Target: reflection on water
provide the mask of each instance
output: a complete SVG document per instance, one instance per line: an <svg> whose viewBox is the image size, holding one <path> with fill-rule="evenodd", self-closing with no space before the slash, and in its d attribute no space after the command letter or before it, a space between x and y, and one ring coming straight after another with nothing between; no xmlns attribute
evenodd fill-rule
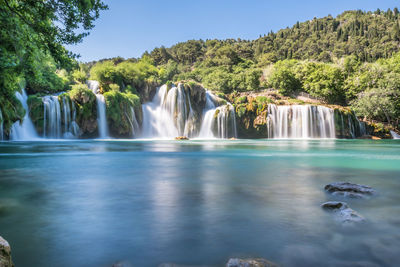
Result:
<svg viewBox="0 0 400 267"><path fill-rule="evenodd" d="M391 266L400 261L398 250L400 243L400 193L400 143L395 141L337 140L290 140L184 141L101 141L92 141L0 143L0 234L11 243L16 266L109 266L116 261L129 261L135 266L156 266L163 262L198 265L205 264L221 266L231 257L264 257L287 266L311 266L364 265L371 264ZM349 205L367 219L367 223L354 227L343 227L335 222L330 215L321 210L320 204L328 200L341 200L324 193L323 185L336 181L348 181L370 185L379 192L370 200L348 199Z"/></svg>

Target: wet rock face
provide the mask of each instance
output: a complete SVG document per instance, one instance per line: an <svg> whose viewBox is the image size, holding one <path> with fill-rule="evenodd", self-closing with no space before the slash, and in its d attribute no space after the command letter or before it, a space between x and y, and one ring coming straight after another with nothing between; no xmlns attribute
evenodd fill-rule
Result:
<svg viewBox="0 0 400 267"><path fill-rule="evenodd" d="M336 195L353 198L365 198L374 194L376 192L371 187L364 185L357 184L353 184L348 182L335 182L337 183L332 183L325 186L325 190L330 193L334 195Z"/></svg>
<svg viewBox="0 0 400 267"><path fill-rule="evenodd" d="M157 89L157 88L159 85L158 83L150 82L146 82L143 86L138 88L137 91L139 95L142 102L143 103L152 101L153 98L156 93Z"/></svg>
<svg viewBox="0 0 400 267"><path fill-rule="evenodd" d="M350 224L365 221L365 219L359 214L349 207L347 203L343 202L334 201L330 201L322 204L321 207L325 210L332 212L335 216L338 221L342 223Z"/></svg>
<svg viewBox="0 0 400 267"><path fill-rule="evenodd" d="M14 266L11 259L11 250L10 246L7 241L0 236L0 266L3 267L12 267Z"/></svg>
<svg viewBox="0 0 400 267"><path fill-rule="evenodd" d="M278 265L265 259L260 258L254 259L245 259L231 258L226 265L226 267L277 267Z"/></svg>

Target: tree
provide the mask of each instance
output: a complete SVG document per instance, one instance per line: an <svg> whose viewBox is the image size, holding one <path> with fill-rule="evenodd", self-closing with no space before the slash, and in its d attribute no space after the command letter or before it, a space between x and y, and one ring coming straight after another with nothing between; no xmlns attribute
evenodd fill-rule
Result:
<svg viewBox="0 0 400 267"><path fill-rule="evenodd" d="M273 68L272 72L269 77L267 77L268 84L271 88L277 89L284 95L291 95L300 90L302 86L300 80L296 76L294 68L298 61L292 60L286 60L284 61L280 61L275 64Z"/></svg>

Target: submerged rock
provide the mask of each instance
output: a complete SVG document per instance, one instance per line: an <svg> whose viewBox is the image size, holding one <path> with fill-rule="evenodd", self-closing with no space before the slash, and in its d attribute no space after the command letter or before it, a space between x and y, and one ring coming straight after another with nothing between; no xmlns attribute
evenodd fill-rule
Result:
<svg viewBox="0 0 400 267"><path fill-rule="evenodd" d="M337 183L332 183L325 186L325 190L330 193L334 195L338 195L346 197L357 198L364 198L371 195L375 193L375 190L368 186L364 185L357 184L353 184L348 182L335 182Z"/></svg>
<svg viewBox="0 0 400 267"><path fill-rule="evenodd" d="M260 258L250 259L245 259L231 258L226 265L226 267L277 267L278 265L265 259Z"/></svg>
<svg viewBox="0 0 400 267"><path fill-rule="evenodd" d="M189 138L185 136L179 136L174 138L176 139L174 140L189 140Z"/></svg>
<svg viewBox="0 0 400 267"><path fill-rule="evenodd" d="M322 204L321 207L326 210L335 213L337 220L343 223L353 223L365 221L364 217L363 217L356 212L348 206L348 204L344 202L333 201L329 201Z"/></svg>
<svg viewBox="0 0 400 267"><path fill-rule="evenodd" d="M3 267L12 267L14 266L11 259L11 249L9 243L4 239L0 236L0 266Z"/></svg>

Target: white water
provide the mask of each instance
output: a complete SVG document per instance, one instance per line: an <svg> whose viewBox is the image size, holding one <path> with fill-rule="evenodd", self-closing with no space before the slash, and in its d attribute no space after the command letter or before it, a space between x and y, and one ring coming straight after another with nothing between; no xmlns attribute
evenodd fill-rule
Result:
<svg viewBox="0 0 400 267"><path fill-rule="evenodd" d="M61 136L61 110L60 105L58 100L58 96L44 96L42 99L44 106L44 120L43 135L44 137L55 138L60 138Z"/></svg>
<svg viewBox="0 0 400 267"><path fill-rule="evenodd" d="M271 103L268 107L268 138L303 138L301 139L310 138L335 138L335 132L334 113L333 109L321 106L301 105L281 106L277 106Z"/></svg>
<svg viewBox="0 0 400 267"><path fill-rule="evenodd" d="M156 94L151 102L142 105L143 115L142 136L148 138L168 138L180 136L189 136L189 127L188 122L192 119L188 116L192 116L191 104L187 105L187 98L190 103L182 86L172 87L169 91L166 84L158 88Z"/></svg>
<svg viewBox="0 0 400 267"><path fill-rule="evenodd" d="M1 108L0 110L0 141L4 140L3 125L3 118Z"/></svg>
<svg viewBox="0 0 400 267"><path fill-rule="evenodd" d="M196 124L190 99L185 90L183 84L178 84L178 86L174 86L168 90L166 85L161 86L157 91L152 101L142 105L143 115L143 121L142 136L146 138L172 138L180 136L207 138L227 138L231 136L236 136L236 127L234 119L234 109L231 104L217 107L214 95L208 91L206 93L206 104L203 111L200 129L196 129ZM217 123L216 129L217 133L214 136L213 127ZM233 129L234 133L229 133L229 129ZM215 116L217 110L220 112Z"/></svg>
<svg viewBox="0 0 400 267"><path fill-rule="evenodd" d="M214 134L213 133L212 128L214 120L214 115L216 111L216 106L214 102L214 96L211 92L207 91L206 92L206 104L203 113L203 119L199 135L200 138L204 138L208 139L211 138L215 138Z"/></svg>
<svg viewBox="0 0 400 267"><path fill-rule="evenodd" d="M400 139L400 135L393 131L390 131L391 135L392 135L393 139Z"/></svg>
<svg viewBox="0 0 400 267"><path fill-rule="evenodd" d="M137 121L134 109L132 106L130 109L131 113L130 116L127 116L128 119L132 129L132 138L134 138L138 136L140 132L140 127Z"/></svg>
<svg viewBox="0 0 400 267"><path fill-rule="evenodd" d="M99 93L99 81L89 80L88 79L87 84L90 90L96 95L97 109L97 118L99 133L99 137L102 138L108 138L108 128L106 116L106 109L105 100L103 95Z"/></svg>
<svg viewBox="0 0 400 267"><path fill-rule="evenodd" d="M29 110L27 102L28 97L24 89L22 89L22 93L18 92L16 92L16 96L17 98L21 103L26 112L22 123L19 121L16 122L12 125L10 133L10 139L12 140L16 140L20 141L25 140L33 140L38 138L35 128L29 116Z"/></svg>
<svg viewBox="0 0 400 267"><path fill-rule="evenodd" d="M59 96L55 95L50 96L44 96L42 99L44 106L44 118L43 133L43 137L48 138L74 138L78 137L79 133L79 127L75 121L76 114L75 107L73 101L71 101L71 107L69 98L61 95L62 106L60 103ZM64 122L64 127L62 127L62 122ZM72 106L72 112L70 111Z"/></svg>

